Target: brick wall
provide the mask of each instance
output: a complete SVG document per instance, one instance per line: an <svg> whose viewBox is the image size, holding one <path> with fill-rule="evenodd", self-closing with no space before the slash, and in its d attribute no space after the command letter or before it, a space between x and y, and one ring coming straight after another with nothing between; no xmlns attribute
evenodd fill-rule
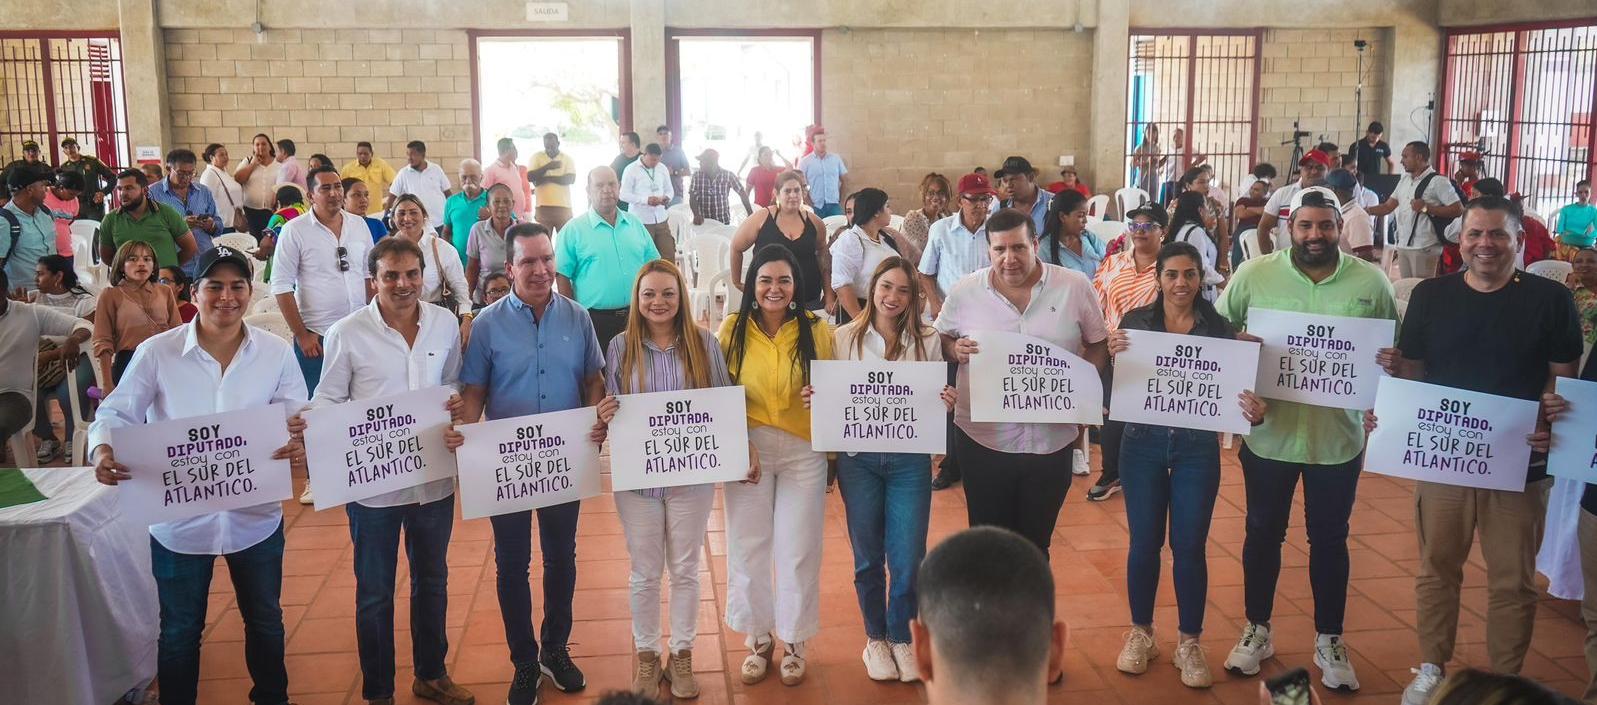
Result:
<svg viewBox="0 0 1597 705"><path fill-rule="evenodd" d="M1085 162L1088 147L1091 50L1091 32L1012 30L827 30L822 37L823 116L832 149L846 158L851 188L874 186L887 190L898 213L920 206L917 185L926 172L937 171L954 180L978 164L994 170L1008 154L1025 155L1040 172L1040 181L1056 181L1058 155L1075 154L1079 164Z"/></svg>
<svg viewBox="0 0 1597 705"><path fill-rule="evenodd" d="M326 153L339 165L353 158L355 141L371 141L377 154L399 168L403 163L405 142L419 138L429 145L429 160L438 162L453 179L459 160L472 155L470 73L466 35L462 30L270 30L261 41L249 30L166 29L164 33L173 144L199 150L212 141L228 145L236 161L247 153L246 143L258 132L294 140L302 163L313 153Z"/></svg>
<svg viewBox="0 0 1597 705"><path fill-rule="evenodd" d="M1271 162L1285 175L1293 146L1279 144L1291 138L1293 120L1298 120L1301 129L1312 133L1305 141L1305 150L1313 148L1321 134L1344 148L1363 134L1364 126L1374 119L1385 122L1389 106L1385 86L1391 47L1388 30L1373 29L1292 30L1274 29L1265 31L1262 49L1259 149L1261 160ZM1364 54L1363 124L1355 126L1355 88L1358 83L1358 60L1353 41L1360 38L1370 43Z"/></svg>

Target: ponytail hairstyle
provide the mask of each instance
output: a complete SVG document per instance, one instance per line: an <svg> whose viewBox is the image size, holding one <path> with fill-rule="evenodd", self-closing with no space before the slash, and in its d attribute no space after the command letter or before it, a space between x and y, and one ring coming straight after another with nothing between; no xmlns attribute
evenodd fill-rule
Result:
<svg viewBox="0 0 1597 705"><path fill-rule="evenodd" d="M1045 218L1042 236L1049 249L1050 261L1056 263L1060 262L1060 247L1059 236L1063 227L1063 217L1084 206L1088 199L1075 189L1067 189L1054 196L1050 202Z"/></svg>
<svg viewBox="0 0 1597 705"><path fill-rule="evenodd" d="M63 288L69 293L81 296L90 296L94 295L82 286L69 259L57 254L50 254L39 257L38 263L54 274L60 275Z"/></svg>
<svg viewBox="0 0 1597 705"><path fill-rule="evenodd" d="M1193 191L1187 191L1177 197L1175 209L1165 233L1163 243L1168 244L1175 242L1180 233L1187 224L1195 224L1202 230L1202 212L1206 204L1206 200L1203 194Z"/></svg>

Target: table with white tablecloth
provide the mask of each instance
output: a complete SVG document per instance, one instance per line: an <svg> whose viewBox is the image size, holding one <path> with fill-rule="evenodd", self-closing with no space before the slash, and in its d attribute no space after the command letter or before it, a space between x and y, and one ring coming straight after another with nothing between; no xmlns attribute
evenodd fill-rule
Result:
<svg viewBox="0 0 1597 705"><path fill-rule="evenodd" d="M0 509L0 659L0 701L22 703L58 703L78 705L110 705L132 688L147 685L155 678L159 609L151 568L148 529L121 521L114 490L96 482L91 468L24 469L23 473L47 499Z"/></svg>

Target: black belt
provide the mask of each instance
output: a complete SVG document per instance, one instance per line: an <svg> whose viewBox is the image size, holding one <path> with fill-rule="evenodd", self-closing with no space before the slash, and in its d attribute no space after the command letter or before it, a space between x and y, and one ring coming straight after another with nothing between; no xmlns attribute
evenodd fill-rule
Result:
<svg viewBox="0 0 1597 705"><path fill-rule="evenodd" d="M612 309L588 309L590 315L614 315L624 317L629 314L630 309L623 307L624 308Z"/></svg>

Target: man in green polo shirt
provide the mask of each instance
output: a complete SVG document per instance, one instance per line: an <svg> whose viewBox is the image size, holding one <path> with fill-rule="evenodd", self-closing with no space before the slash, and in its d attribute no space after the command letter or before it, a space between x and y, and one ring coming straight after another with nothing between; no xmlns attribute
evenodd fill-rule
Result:
<svg viewBox="0 0 1597 705"><path fill-rule="evenodd" d="M483 185L483 172L480 162L474 159L464 159L461 164L459 172L461 191L448 197L444 207L444 223L441 235L454 246L462 260L462 265L466 264L470 232L475 224L485 217L484 212L488 206L488 195Z"/></svg>
<svg viewBox="0 0 1597 705"><path fill-rule="evenodd" d="M615 172L607 165L589 171L586 190L592 210L569 221L559 233L556 244L557 283L561 294L574 299L589 311L601 347L607 346L610 338L625 329L634 279L643 265L661 257L647 229L635 216L619 209L619 181Z"/></svg>
<svg viewBox="0 0 1597 705"><path fill-rule="evenodd" d="M196 255L197 246L193 235L183 215L175 209L149 198L143 172L137 169L126 169L118 174L116 189L120 208L105 215L99 230L99 249L102 262L112 262L117 249L130 240L148 243L154 250L159 267L181 267Z"/></svg>
<svg viewBox="0 0 1597 705"><path fill-rule="evenodd" d="M1261 661L1275 654L1269 628L1281 565L1281 554L1297 484L1302 477L1307 534L1310 547L1309 568L1317 636L1314 659L1326 688L1354 690L1360 688L1342 634L1350 567L1347 540L1365 440L1360 412L1272 400L1263 423L1252 430L1239 454L1245 480L1247 508L1243 554L1246 624L1241 639L1225 661L1226 670L1245 675L1258 674ZM1339 250L1342 226L1340 206L1332 192L1315 186L1293 197L1287 223L1292 247L1251 260L1238 269L1216 306L1238 329L1246 329L1248 310L1256 308L1353 317L1397 319L1391 284L1375 266Z"/></svg>

